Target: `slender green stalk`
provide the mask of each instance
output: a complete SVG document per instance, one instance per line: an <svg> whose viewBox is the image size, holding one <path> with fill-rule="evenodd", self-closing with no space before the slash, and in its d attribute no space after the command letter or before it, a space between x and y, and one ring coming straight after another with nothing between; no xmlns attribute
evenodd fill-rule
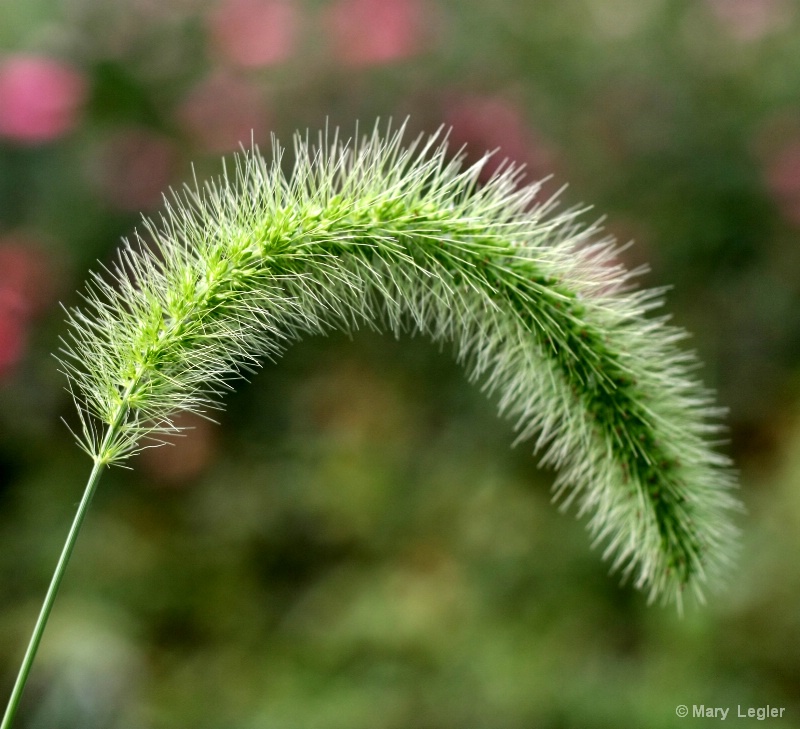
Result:
<svg viewBox="0 0 800 729"><path fill-rule="evenodd" d="M10 729L15 716L55 600L82 525L99 482L100 476L106 464L98 459L94 464L72 523L41 608L21 665L1 724L0 729ZM113 439L112 429L109 428L106 440Z"/></svg>

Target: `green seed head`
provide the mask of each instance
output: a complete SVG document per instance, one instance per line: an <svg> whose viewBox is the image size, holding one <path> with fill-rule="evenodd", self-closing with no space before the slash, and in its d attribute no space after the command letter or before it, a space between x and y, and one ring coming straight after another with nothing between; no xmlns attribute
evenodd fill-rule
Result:
<svg viewBox="0 0 800 729"><path fill-rule="evenodd" d="M111 282L96 275L87 287L85 307L69 312L70 334L61 359L79 403L81 446L99 463L118 463L175 427L172 416L182 409L206 414L237 375L280 353L299 336L371 324L396 333L421 332L436 341L449 341L471 377L497 398L500 411L559 473L555 488L564 505L576 502L607 557L652 598L677 599L687 585L699 593L701 584L729 560L736 540L730 514L738 508L729 461L714 448L719 415L708 392L693 378L694 358L676 346L684 332L648 315L660 302L660 292L631 289L632 274L617 262L615 245L592 227L579 227L575 211L554 212L552 202L537 204L538 184L521 186L519 172L508 166L480 187L479 175L485 160L466 168L435 136L403 145L402 134L376 132L352 144L322 134L316 147L296 137L294 170L288 177L281 170L282 151L276 143L271 162L254 151L237 159L234 175L175 197L159 221L145 223L154 245L147 248L138 236L123 248Z"/></svg>

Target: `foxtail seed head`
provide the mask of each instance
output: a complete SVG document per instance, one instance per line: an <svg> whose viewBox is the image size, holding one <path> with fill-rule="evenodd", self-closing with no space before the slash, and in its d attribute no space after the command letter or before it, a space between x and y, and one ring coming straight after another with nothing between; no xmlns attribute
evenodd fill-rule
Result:
<svg viewBox="0 0 800 729"><path fill-rule="evenodd" d="M139 236L124 245L111 277L92 276L83 307L69 312L70 332L61 359L80 407L80 444L98 464L119 463L175 426L172 417L178 411L208 412L237 376L278 355L299 336L370 325L397 333L415 331L451 343L470 376L498 399L501 414L513 420L521 441L532 439L543 461L559 469L555 492L565 505L577 501L580 513L591 514L588 528L612 562L653 598L677 599L687 585L695 590L730 559L736 539L730 513L738 508L729 461L715 449L720 412L694 376L695 357L676 346L685 333L648 313L661 304L661 292L633 289L630 273L617 262L615 242L576 222L576 211L554 212L552 201L537 202L538 184L521 186L521 172L507 165L479 186L479 175L486 159L465 168L461 156L450 157L437 135L404 145L401 132L383 135L377 131L355 143L322 134L316 147L296 136L294 169L288 177L281 170L282 151L276 142L269 162L255 150L238 158L233 174L175 196L158 221L145 221L150 247Z"/></svg>

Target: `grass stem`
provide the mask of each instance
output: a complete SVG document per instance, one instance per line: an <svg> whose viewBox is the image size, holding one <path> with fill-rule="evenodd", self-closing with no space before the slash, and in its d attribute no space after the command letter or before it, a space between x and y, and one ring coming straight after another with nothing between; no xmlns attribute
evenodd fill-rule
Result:
<svg viewBox="0 0 800 729"><path fill-rule="evenodd" d="M101 459L97 459L90 474L82 497L55 569L21 665L1 724L0 729L10 729L16 713L54 603L73 551L82 525L106 464ZM105 442L110 442L113 437L113 428L109 428L105 438Z"/></svg>

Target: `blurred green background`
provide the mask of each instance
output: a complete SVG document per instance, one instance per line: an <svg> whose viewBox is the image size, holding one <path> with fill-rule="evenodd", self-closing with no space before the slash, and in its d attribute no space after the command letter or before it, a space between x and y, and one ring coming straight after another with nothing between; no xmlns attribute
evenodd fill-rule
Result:
<svg viewBox="0 0 800 729"><path fill-rule="evenodd" d="M728 451L741 471L743 549L728 588L680 619L611 577L580 522L550 505L551 473L538 470L525 444L511 451L512 430L444 353L425 341L364 334L303 341L229 396L219 427L197 420L189 437L137 459L134 470L108 472L89 515L27 690L18 728L145 729L531 729L707 726L717 721L691 717L691 706L730 707L736 726L763 726L756 719L736 719L737 707L785 706L780 728L800 727L800 4L793 0L415 0L0 0L0 702L5 700L90 466L59 418L74 422L74 408L51 356L65 330L60 302L72 306L89 269L111 259L118 242L161 205L161 191L220 173L220 158L253 139L267 149L271 132L287 142L295 128L317 130L328 119L349 134L357 122L410 116L411 133L452 126L451 139L476 157L489 148L527 165L532 179L552 174L548 193L569 182L562 204L593 203L587 222L606 214L606 228L623 242L637 240L625 254L630 267L650 263L643 286L673 285L667 305L706 363L701 375L730 410Z"/></svg>

